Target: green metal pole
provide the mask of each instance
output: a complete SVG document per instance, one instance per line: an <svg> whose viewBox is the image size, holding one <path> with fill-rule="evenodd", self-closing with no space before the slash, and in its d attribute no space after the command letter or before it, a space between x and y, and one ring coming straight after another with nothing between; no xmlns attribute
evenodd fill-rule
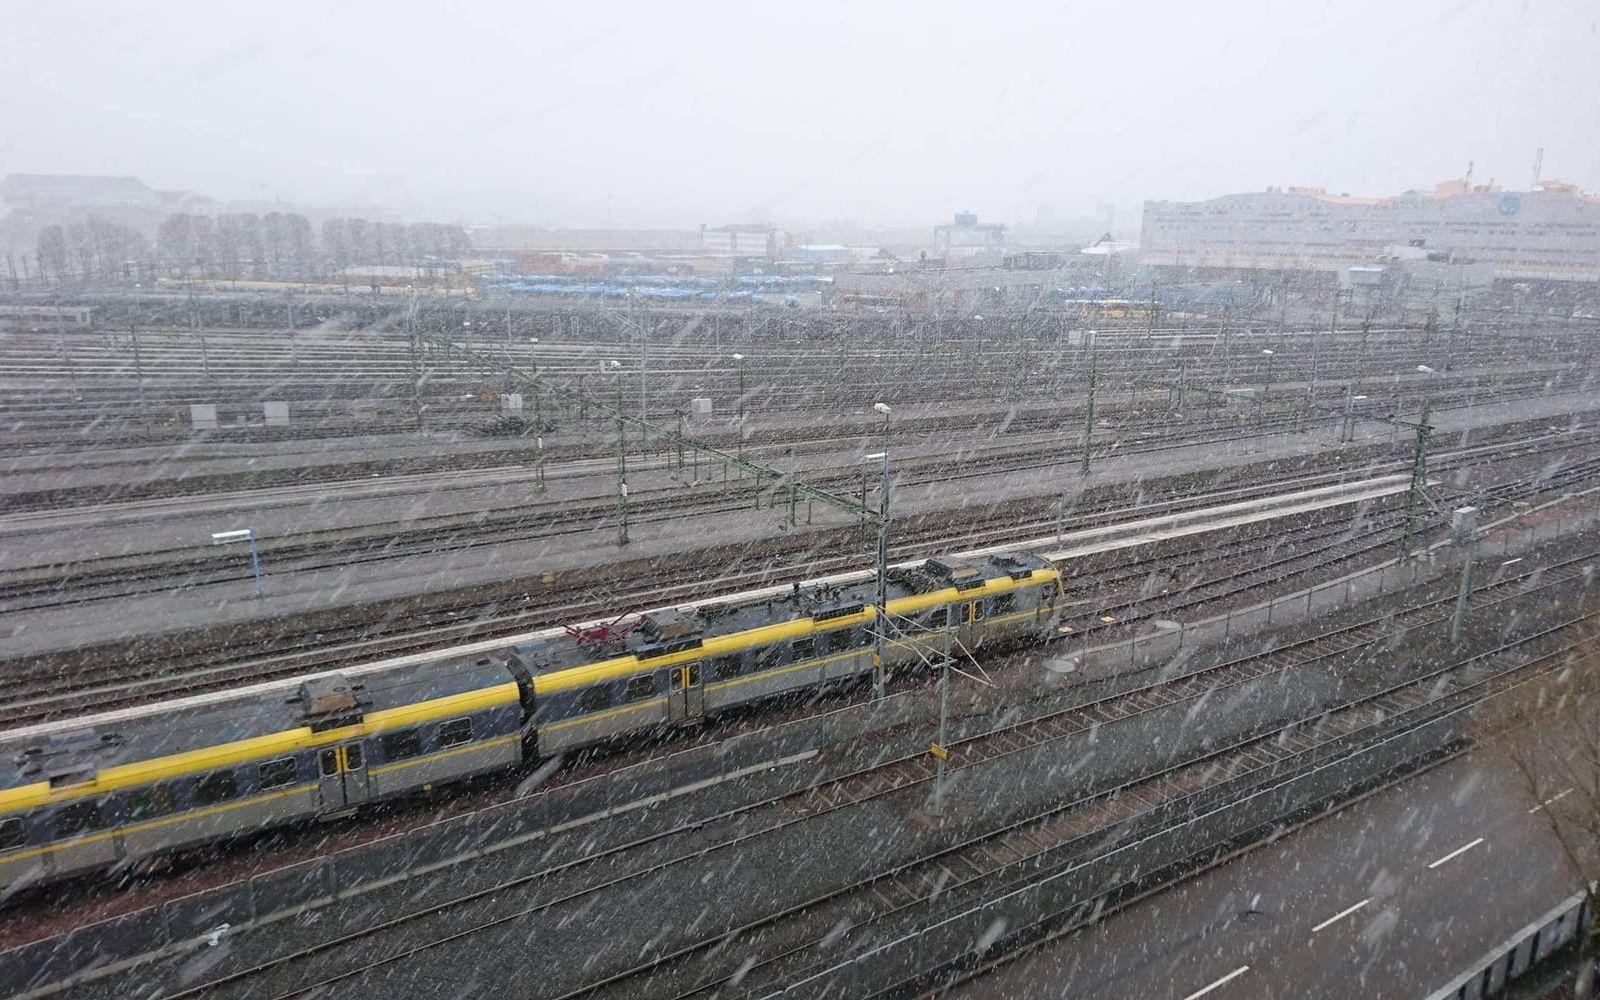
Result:
<svg viewBox="0 0 1600 1000"><path fill-rule="evenodd" d="M618 449L617 456L618 500L619 530L618 543L621 547L629 544L628 524L626 446L626 425L624 415L621 381L619 375L616 380L617 412L616 420Z"/></svg>
<svg viewBox="0 0 1600 1000"><path fill-rule="evenodd" d="M1426 461L1426 450L1431 431L1429 420L1429 401L1424 399L1417 428L1411 480L1407 495L1403 535L1401 542L1401 558L1408 561L1411 557L1416 533L1416 523L1421 509L1427 476Z"/></svg>
<svg viewBox="0 0 1600 1000"><path fill-rule="evenodd" d="M943 660L939 685L940 712L937 742L941 752L935 755L936 769L933 813L938 816L943 816L944 789L946 764L949 703L949 692L951 661L951 635L954 625L947 619L943 647Z"/></svg>

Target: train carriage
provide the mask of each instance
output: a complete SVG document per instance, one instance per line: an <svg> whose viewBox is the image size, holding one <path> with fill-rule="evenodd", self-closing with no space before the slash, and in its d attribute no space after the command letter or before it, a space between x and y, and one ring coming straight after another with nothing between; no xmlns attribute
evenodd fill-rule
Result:
<svg viewBox="0 0 1600 1000"><path fill-rule="evenodd" d="M568 636L518 649L532 663L539 751L548 755L662 725L693 723L714 711L795 691L855 680L871 674L875 639L875 584L869 580L846 586L796 588L759 602L704 606L689 616L673 610L646 614L628 627L594 636ZM979 563L960 565L933 560L892 571L888 582L885 669L892 669L942 655L946 634L956 649L1041 640L1053 634L1059 621L1060 573L1036 555L993 556Z"/></svg>
<svg viewBox="0 0 1600 1000"><path fill-rule="evenodd" d="M370 803L627 735L696 723L719 710L870 676L876 642L875 585L869 573L839 581L779 588L684 608L656 610L601 628L547 630L519 641L477 643L446 654L417 654L292 681L281 681L0 733L0 886L9 889L302 819L344 814ZM964 564L933 560L893 569L886 583L885 670L938 658L945 649L1036 641L1055 634L1060 612L1060 572L1032 554L988 555Z"/></svg>

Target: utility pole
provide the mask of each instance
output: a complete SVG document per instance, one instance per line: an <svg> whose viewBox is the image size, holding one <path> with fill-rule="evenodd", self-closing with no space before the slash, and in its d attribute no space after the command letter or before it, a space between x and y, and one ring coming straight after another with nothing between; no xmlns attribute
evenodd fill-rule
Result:
<svg viewBox="0 0 1600 1000"><path fill-rule="evenodd" d="M940 709L937 741L933 750L936 766L933 813L937 816L943 816L943 808L946 762L948 755L948 725L951 658L951 638L955 625L947 618L943 639L943 659L939 684L939 695Z"/></svg>
<svg viewBox="0 0 1600 1000"><path fill-rule="evenodd" d="M619 528L618 545L623 546L629 545L627 501L628 497L626 455L626 428L620 372L616 377L616 394L617 416L616 420L618 448L617 456L618 504Z"/></svg>
<svg viewBox="0 0 1600 1000"><path fill-rule="evenodd" d="M1314 406L1319 370L1319 360L1318 339L1316 335L1316 330L1313 326L1309 333L1311 341L1311 352L1310 375L1306 399L1308 407ZM1330 323L1330 343L1336 338L1336 312L1335 317Z"/></svg>
<svg viewBox="0 0 1600 1000"><path fill-rule="evenodd" d="M639 416L641 420L648 420L647 406L648 396L646 381L648 368L648 338L649 334L648 321L642 317L648 314L641 314L638 324L640 340L640 395Z"/></svg>
<svg viewBox="0 0 1600 1000"><path fill-rule="evenodd" d="M423 408L421 398L424 370L422 358L423 347L416 323L417 301L414 294L407 315L407 325L410 338L410 349L412 366L411 389L412 408L416 429L420 431L423 427Z"/></svg>
<svg viewBox="0 0 1600 1000"><path fill-rule="evenodd" d="M209 365L209 358L202 310L195 298L192 287L190 293L190 303L194 325L197 333L202 359L203 375L208 381L213 377Z"/></svg>
<svg viewBox="0 0 1600 1000"><path fill-rule="evenodd" d="M737 456L742 459L744 446L746 415L745 356L739 352L732 355L738 366L738 381L737 452Z"/></svg>
<svg viewBox="0 0 1600 1000"><path fill-rule="evenodd" d="M1416 532L1416 524L1423 503L1427 477L1426 450L1432 431L1429 421L1429 401L1423 400L1416 435L1410 486L1407 493L1403 533L1401 541L1401 558L1406 561L1411 558Z"/></svg>
<svg viewBox="0 0 1600 1000"><path fill-rule="evenodd" d="M1469 607L1474 564L1477 553L1478 536L1477 531L1477 509L1471 506L1456 509L1452 516L1452 532L1462 553L1462 565L1457 604L1451 623L1450 636L1452 643L1459 643Z"/></svg>
<svg viewBox="0 0 1600 1000"><path fill-rule="evenodd" d="M876 561L876 579L874 631L873 678L873 695L875 700L881 700L885 695L885 668L884 663L887 635L887 561L891 475L889 453L887 449L877 455L867 455L867 460L881 458L882 464Z"/></svg>
<svg viewBox="0 0 1600 1000"><path fill-rule="evenodd" d="M1085 476L1089 475L1090 467L1095 398L1097 389L1097 353L1091 350L1088 386L1085 410L1085 420L1080 468L1080 473Z"/></svg>
<svg viewBox="0 0 1600 1000"><path fill-rule="evenodd" d="M128 314L128 322L137 382L137 393L141 414L145 407L144 377L142 370L142 362L137 328L135 320L135 308L134 301L130 296Z"/></svg>

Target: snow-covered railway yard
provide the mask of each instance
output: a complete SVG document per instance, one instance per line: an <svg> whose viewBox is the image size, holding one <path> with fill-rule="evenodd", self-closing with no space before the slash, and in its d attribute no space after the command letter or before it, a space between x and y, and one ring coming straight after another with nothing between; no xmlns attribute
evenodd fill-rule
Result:
<svg viewBox="0 0 1600 1000"><path fill-rule="evenodd" d="M44 331L0 348L52 380L97 387L79 406L106 410L75 452L39 452L72 422L58 398L14 413L0 513L0 608L6 612L0 739L53 762L91 735L109 746L128 719L230 704L264 684L295 699L307 679L356 683L574 636L620 637L660 613L708 623L723 609L860 587L872 622L873 543L882 525L884 567L955 567L1026 551L1062 577L1039 636L983 647L983 612L931 630L957 635L959 673L941 681L937 639L875 699L866 673L818 685L541 761L530 708L521 763L316 822L195 846L160 864L12 889L0 921L0 979L63 995L376 996L410 989L477 989L485 963L534 941L559 941L584 961L544 963L532 996L864 995L932 989L997 956L1067 930L1459 749L1474 710L1564 661L1593 615L1591 491L1600 485L1596 401L1582 346L1551 332L1537 362L1489 334L1447 345L1406 327L1292 331L1124 326L1087 341L944 329L887 349L852 349L862 331L832 327L834 348L737 329L689 331L642 354L509 312L499 342L482 312L474 343L458 337L213 328L201 357L192 331L148 330L133 370L128 335L86 334L75 357ZM1094 653L1306 593L1377 570L1403 550L1404 584L1243 631L1119 669L1079 670ZM1466 506L1500 533L1506 558L1474 580L1461 642L1439 644L1459 610L1452 511ZM236 395L309 401L303 422L182 427L208 378ZM666 701L721 677L707 663L673 673ZM248 527L266 575L211 535ZM326 403L382 385L380 416ZM101 826L118 838L120 799L105 798Z"/></svg>

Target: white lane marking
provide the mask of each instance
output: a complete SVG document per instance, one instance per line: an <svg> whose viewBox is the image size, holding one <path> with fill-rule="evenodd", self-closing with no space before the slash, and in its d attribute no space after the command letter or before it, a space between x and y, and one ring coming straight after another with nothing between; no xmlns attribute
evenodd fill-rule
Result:
<svg viewBox="0 0 1600 1000"><path fill-rule="evenodd" d="M1359 902L1345 909L1316 925L1311 929L1312 933L1316 933L1365 907L1371 899L1364 899Z"/></svg>
<svg viewBox="0 0 1600 1000"><path fill-rule="evenodd" d="M1537 812L1567 796L1573 789L1570 787L1526 810L1530 814Z"/></svg>
<svg viewBox="0 0 1600 1000"><path fill-rule="evenodd" d="M1484 842L1485 838L1480 837L1435 860L1426 867L1433 869L1451 860Z"/></svg>
<svg viewBox="0 0 1600 1000"><path fill-rule="evenodd" d="M1184 1000L1194 1000L1209 993L1246 972L1251 967L1244 965L1223 976L1210 984L1184 998Z"/></svg>

